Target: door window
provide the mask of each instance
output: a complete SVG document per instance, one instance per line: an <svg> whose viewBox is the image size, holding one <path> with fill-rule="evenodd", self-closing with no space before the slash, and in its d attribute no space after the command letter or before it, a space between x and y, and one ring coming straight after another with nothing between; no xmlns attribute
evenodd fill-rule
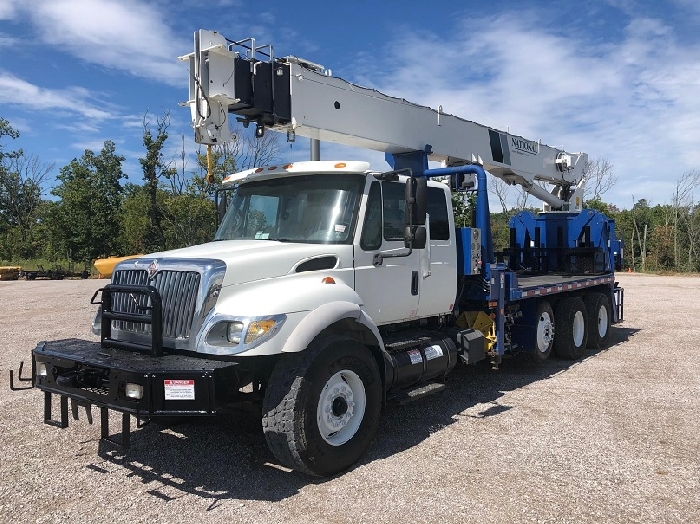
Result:
<svg viewBox="0 0 700 524"><path fill-rule="evenodd" d="M373 182L370 189L367 202L367 206L360 244L361 249L367 251L376 250L381 247L382 237L382 212L380 184L377 182Z"/></svg>
<svg viewBox="0 0 700 524"><path fill-rule="evenodd" d="M398 182L384 182L382 187L383 192L384 240L404 240L405 202L405 184Z"/></svg>
<svg viewBox="0 0 700 524"><path fill-rule="evenodd" d="M445 193L441 188L433 187L429 187L427 194L427 212L429 215L430 235L432 240L450 240L450 231L447 207L445 197Z"/></svg>

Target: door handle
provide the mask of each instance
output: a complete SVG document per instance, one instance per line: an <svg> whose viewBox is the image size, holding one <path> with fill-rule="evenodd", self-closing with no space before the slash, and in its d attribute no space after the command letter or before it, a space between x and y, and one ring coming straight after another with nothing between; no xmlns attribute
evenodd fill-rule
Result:
<svg viewBox="0 0 700 524"><path fill-rule="evenodd" d="M418 271L413 271L412 273L411 290L411 294L414 296L418 295L418 281L419 283L418 275L419 275Z"/></svg>

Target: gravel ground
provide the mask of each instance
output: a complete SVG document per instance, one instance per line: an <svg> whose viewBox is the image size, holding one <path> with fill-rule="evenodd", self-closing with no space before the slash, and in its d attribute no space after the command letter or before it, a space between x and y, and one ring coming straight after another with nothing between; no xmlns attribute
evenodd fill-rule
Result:
<svg viewBox="0 0 700 524"><path fill-rule="evenodd" d="M133 431L131 450L126 455L99 441L99 427L82 420L63 430L42 424L43 395L37 390L10 392L7 372L29 356L37 341L73 337L89 338L94 307L89 305L90 296L104 281L30 281L0 282L0 408L0 522L157 522L242 521L271 523L346 522L641 522L700 522L700 383L697 363L700 359L700 278L622 274L619 279L626 290L625 322L615 327L611 346L574 363L553 359L538 365L517 357L504 362L500 370L461 366L454 371L445 392L405 406L391 406L383 413L377 437L360 463L348 472L329 479L315 479L280 468L266 446L257 419L246 413L235 419L198 420L164 429L151 425Z"/></svg>

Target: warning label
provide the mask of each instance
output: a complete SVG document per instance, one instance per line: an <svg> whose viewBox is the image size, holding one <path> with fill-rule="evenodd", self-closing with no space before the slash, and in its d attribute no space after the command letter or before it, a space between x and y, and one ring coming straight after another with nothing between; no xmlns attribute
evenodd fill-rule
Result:
<svg viewBox="0 0 700 524"><path fill-rule="evenodd" d="M431 360L443 356L443 352L442 348L438 345L435 345L425 348L424 353L425 351L426 360Z"/></svg>
<svg viewBox="0 0 700 524"><path fill-rule="evenodd" d="M195 400L195 380L164 380L164 396L165 400Z"/></svg>
<svg viewBox="0 0 700 524"><path fill-rule="evenodd" d="M422 358L419 350L414 349L407 352L410 358L412 364L417 364L422 362Z"/></svg>

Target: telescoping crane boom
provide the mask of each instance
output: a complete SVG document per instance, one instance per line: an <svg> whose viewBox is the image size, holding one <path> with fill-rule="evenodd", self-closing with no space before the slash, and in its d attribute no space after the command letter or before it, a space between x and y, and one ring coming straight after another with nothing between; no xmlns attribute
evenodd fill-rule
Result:
<svg viewBox="0 0 700 524"><path fill-rule="evenodd" d="M395 97L332 76L330 71L317 64L295 57L274 58L272 45L257 46L254 38L233 41L214 31L198 30L194 36L194 52L182 57L189 62L190 84L188 105L191 109L195 138L198 143L216 145L231 139L229 121L232 115L246 126L252 122L256 125L256 135L261 136L266 128L287 133L288 140L293 140L296 135L384 152L392 156L415 152L426 152L429 160L441 162L446 168L477 162L495 176L511 184L517 184L555 210L578 211L582 206L582 183L587 157L586 153L571 153L451 115ZM544 182L554 186L550 192L536 183Z"/></svg>

